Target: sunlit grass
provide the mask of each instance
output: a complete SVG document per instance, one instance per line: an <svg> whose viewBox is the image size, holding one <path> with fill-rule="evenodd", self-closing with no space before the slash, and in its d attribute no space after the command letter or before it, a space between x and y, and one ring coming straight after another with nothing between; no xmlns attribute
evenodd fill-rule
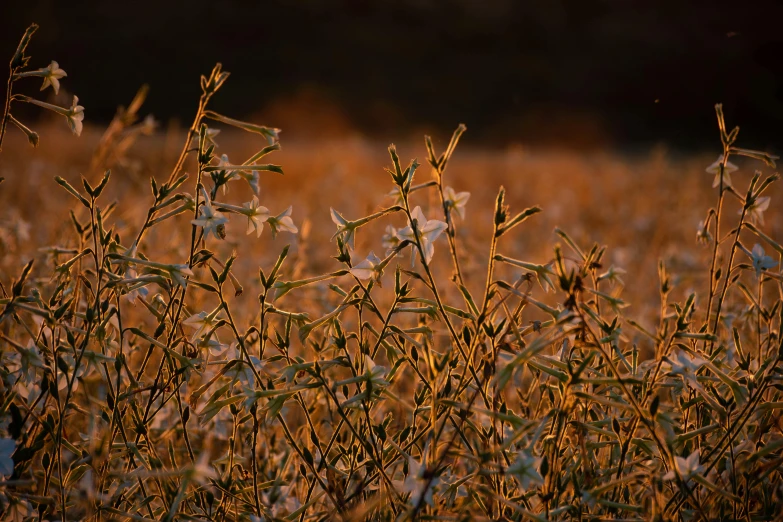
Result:
<svg viewBox="0 0 783 522"><path fill-rule="evenodd" d="M737 147L737 132L726 129L721 106L717 106L719 157L672 157L660 149L647 156L472 148L464 125L453 134L387 147L358 139L281 146L280 130L212 112L209 104L229 76L218 66L201 81L202 93L189 131L162 130L140 116L146 89L104 131L81 123L85 110L32 99L31 77L58 91L68 78L56 62L43 69L28 68L23 44L14 57L3 121L14 125L3 135L0 162L0 347L0 516L4 519L116 520L549 519L770 519L780 505L783 282L776 199L773 155ZM36 131L9 116L17 103L33 103L59 118Z"/></svg>

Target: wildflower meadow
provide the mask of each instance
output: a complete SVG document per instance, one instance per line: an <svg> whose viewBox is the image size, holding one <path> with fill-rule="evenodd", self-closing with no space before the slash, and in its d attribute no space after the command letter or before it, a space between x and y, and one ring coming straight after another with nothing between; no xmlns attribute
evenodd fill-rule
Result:
<svg viewBox="0 0 783 522"><path fill-rule="evenodd" d="M0 421L0 520L234 521L289 520L779 520L783 514L783 273L783 249L774 154L753 149L716 104L715 151L709 158L584 159L508 152L488 158L470 147L468 127L456 124L454 133L386 147L356 142L287 148L282 130L217 112L212 105L232 80L219 64L202 78L191 125L180 132L163 132L152 116L142 116L146 87L102 129L89 125L90 100L73 96L59 105L50 98L68 85L67 64L27 55L38 26L32 25L12 54L0 129ZM23 119L31 109L55 118L37 131ZM322 172L291 179L290 170Z"/></svg>

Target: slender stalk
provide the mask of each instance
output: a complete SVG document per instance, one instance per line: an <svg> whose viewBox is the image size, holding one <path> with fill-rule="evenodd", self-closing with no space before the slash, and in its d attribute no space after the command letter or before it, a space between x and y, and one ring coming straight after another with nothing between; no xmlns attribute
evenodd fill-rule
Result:
<svg viewBox="0 0 783 522"><path fill-rule="evenodd" d="M13 67L9 66L9 77L6 86L6 93L4 105L2 121L0 123L0 152L2 152L2 146L5 133L10 116L10 110L12 98L12 94L13 78L15 71Z"/></svg>
<svg viewBox="0 0 783 522"><path fill-rule="evenodd" d="M711 332L714 336L717 332L722 308L729 284L729 280L731 276L734 259L738 248L740 235L744 225L747 212L747 208L744 204L741 212L741 216L736 231L730 252L726 272L719 295L716 301L716 309ZM714 345L714 341L710 341L709 355L712 355ZM717 224L716 227L716 244L718 239L717 236ZM708 308L708 320L709 318L709 306Z"/></svg>
<svg viewBox="0 0 783 522"><path fill-rule="evenodd" d="M712 255L709 274L709 292L707 304L706 320L708 323L712 313L713 303L716 287L715 278L715 274L718 267L718 253L720 240L721 220L725 190L724 189L724 174L729 155L728 145L724 145L724 149L723 158L720 165L719 196L716 212L715 223L715 232ZM714 323L716 329L719 317L716 317ZM717 306L720 307L720 299L719 301ZM728 270L726 276L728 279Z"/></svg>

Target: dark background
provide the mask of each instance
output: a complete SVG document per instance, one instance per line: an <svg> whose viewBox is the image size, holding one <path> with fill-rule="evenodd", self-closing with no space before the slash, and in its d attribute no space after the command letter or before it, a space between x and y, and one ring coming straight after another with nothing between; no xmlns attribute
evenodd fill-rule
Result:
<svg viewBox="0 0 783 522"><path fill-rule="evenodd" d="M142 82L152 85L146 108L163 121L173 118L188 123L199 95L198 78L220 60L233 75L216 101L217 109L231 115L263 117L266 124L284 127L287 137L358 131L378 139L421 130L448 133L459 121L467 124L475 144L562 143L567 145L633 147L661 143L684 150L719 146L712 104L723 101L730 125L741 124L740 144L761 148L778 146L783 112L783 4L774 1L632 0L404 0L390 1L314 0L257 2L192 0L188 2L149 1L119 2L19 1L1 0L0 55L10 57L26 25L34 21L41 26L30 49L36 68L55 58L69 74L62 86L80 97L90 121L108 121L119 104L128 102Z"/></svg>

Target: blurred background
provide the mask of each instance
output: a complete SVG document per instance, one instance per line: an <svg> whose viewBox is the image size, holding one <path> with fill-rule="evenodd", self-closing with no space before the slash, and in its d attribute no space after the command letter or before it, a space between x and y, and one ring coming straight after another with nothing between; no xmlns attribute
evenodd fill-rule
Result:
<svg viewBox="0 0 783 522"><path fill-rule="evenodd" d="M744 141L762 149L780 136L779 123L783 114L783 31L783 3L773 0L736 1L710 0L631 2L620 0L380 0L207 1L171 2L140 0L130 3L39 0L7 5L0 20L0 55L9 57L26 26L35 20L41 27L29 50L41 68L51 56L70 74L63 86L80 97L91 122L108 122L119 103L127 103L143 82L151 85L146 108L165 124L171 118L188 124L199 93L198 78L220 60L233 77L216 103L217 109L236 116L252 116L285 130L287 139L359 134L387 142L403 134L448 133L461 121L467 124L473 144L506 146L515 143L568 146L583 149L611 147L627 150L661 142L676 150L719 146L712 104L724 102L729 122L742 122Z"/></svg>

